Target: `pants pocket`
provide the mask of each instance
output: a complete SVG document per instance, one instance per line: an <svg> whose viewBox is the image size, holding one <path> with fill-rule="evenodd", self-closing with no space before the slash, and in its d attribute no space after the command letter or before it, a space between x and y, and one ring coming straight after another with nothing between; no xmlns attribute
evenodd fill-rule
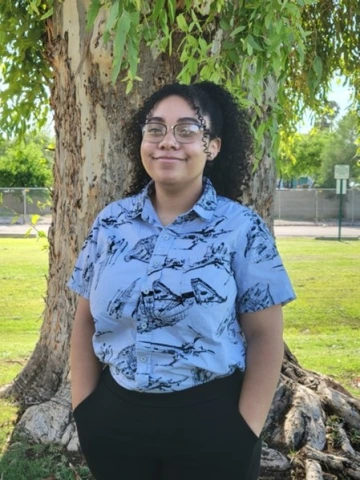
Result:
<svg viewBox="0 0 360 480"><path fill-rule="evenodd" d="M247 422L239 411L238 410L238 415L241 423L244 427L246 432L248 433L250 438L251 438L256 442L260 437L255 434L255 433L248 424Z"/></svg>
<svg viewBox="0 0 360 480"><path fill-rule="evenodd" d="M73 416L76 420L79 415L80 413L80 416L85 409L85 412L87 408L91 402L95 395L99 387L100 383L99 381L99 383L91 393L87 396L77 405L73 411Z"/></svg>

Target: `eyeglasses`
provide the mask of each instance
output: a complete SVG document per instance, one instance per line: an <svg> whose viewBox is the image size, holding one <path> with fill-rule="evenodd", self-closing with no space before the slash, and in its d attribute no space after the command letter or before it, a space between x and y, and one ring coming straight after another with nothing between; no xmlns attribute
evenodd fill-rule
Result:
<svg viewBox="0 0 360 480"><path fill-rule="evenodd" d="M202 132L206 131L203 127L198 124L194 123L182 123L167 127L166 125L159 123L150 122L145 124L142 128L143 140L147 141L151 143L158 143L162 141L166 135L169 127L171 129L175 138L178 143L184 143L182 144L192 143L199 139Z"/></svg>

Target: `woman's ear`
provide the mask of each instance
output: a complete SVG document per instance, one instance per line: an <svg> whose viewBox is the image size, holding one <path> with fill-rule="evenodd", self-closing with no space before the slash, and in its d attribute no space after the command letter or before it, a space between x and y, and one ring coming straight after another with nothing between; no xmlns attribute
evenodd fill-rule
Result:
<svg viewBox="0 0 360 480"><path fill-rule="evenodd" d="M216 157L220 151L221 147L221 139L217 137L217 138L211 140L209 144L208 150L210 155L208 155L208 159L209 161L213 161Z"/></svg>

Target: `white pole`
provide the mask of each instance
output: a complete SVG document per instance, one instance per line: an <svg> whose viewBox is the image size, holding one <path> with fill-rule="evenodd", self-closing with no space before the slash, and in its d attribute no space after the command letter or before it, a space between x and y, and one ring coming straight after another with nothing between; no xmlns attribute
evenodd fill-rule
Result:
<svg viewBox="0 0 360 480"><path fill-rule="evenodd" d="M26 221L26 213L27 215L26 206L26 189L23 189L23 222L25 225Z"/></svg>
<svg viewBox="0 0 360 480"><path fill-rule="evenodd" d="M281 220L281 191L280 189L276 192L278 192L278 212L279 220Z"/></svg>
<svg viewBox="0 0 360 480"><path fill-rule="evenodd" d="M352 218L352 225L355 225L355 189L352 189L352 216L351 214Z"/></svg>

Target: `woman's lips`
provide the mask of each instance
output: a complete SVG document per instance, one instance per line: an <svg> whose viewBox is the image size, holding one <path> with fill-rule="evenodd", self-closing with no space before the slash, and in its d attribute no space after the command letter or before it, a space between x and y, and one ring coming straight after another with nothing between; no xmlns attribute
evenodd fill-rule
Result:
<svg viewBox="0 0 360 480"><path fill-rule="evenodd" d="M182 158L174 157L160 156L162 157L154 157L155 160L166 161L183 161L183 159Z"/></svg>

